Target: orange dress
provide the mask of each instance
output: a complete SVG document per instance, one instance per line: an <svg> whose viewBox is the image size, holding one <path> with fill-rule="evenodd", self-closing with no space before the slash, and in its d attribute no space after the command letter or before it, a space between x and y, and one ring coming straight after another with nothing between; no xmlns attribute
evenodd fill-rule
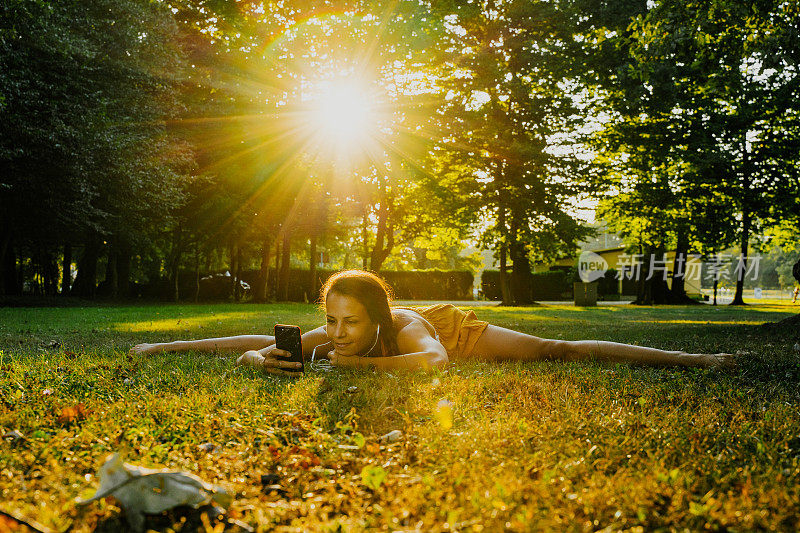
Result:
<svg viewBox="0 0 800 533"><path fill-rule="evenodd" d="M449 357L454 358L464 358L470 356L480 336L488 328L489 323L478 319L472 310L465 312L450 304L436 304L429 306L407 307L400 307L416 312L429 322L437 334L437 339L445 348Z"/></svg>

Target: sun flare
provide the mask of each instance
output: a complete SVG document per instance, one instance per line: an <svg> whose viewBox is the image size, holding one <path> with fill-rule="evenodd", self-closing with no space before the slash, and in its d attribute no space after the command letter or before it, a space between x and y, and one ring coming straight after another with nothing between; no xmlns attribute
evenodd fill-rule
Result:
<svg viewBox="0 0 800 533"><path fill-rule="evenodd" d="M362 87L352 83L336 83L325 87L316 100L312 119L315 124L322 139L339 149L352 149L368 140L375 130L376 122L373 103L370 95Z"/></svg>

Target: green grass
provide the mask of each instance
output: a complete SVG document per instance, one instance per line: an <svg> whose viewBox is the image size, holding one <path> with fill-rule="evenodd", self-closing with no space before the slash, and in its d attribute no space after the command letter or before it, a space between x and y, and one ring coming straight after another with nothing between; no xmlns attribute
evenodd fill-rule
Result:
<svg viewBox="0 0 800 533"><path fill-rule="evenodd" d="M254 369L233 368L233 354L172 354L130 358L125 352L135 342L269 332L275 322L297 323L305 330L322 322L320 313L308 304L0 309L0 433L16 430L25 437L0 441L0 509L59 530L118 530L126 524L113 498L78 509L72 501L97 486L96 471L109 452L123 451L127 461L142 465L184 469L228 488L236 496L227 516L263 531L410 530L432 531L627 530L798 530L800 524L800 353L791 350L799 333L775 334L757 326L799 312L798 306L771 304L739 308L702 306L669 308L599 307L475 308L480 319L540 336L567 339L593 338L692 351L743 351L738 371L660 369L591 363L538 362L522 364L456 362L445 373L379 373L364 371L310 372L295 381L263 375ZM190 512L148 518L151 529L190 530L201 524ZM84 419L58 422L62 410L82 402L90 412ZM265 492L262 474L277 474L285 493ZM379 486L367 487L361 472L386 472ZM378 437L397 428L404 434L397 443L379 443ZM442 399L452 404L452 425L441 406ZM198 447L209 441L218 447L210 453Z"/></svg>

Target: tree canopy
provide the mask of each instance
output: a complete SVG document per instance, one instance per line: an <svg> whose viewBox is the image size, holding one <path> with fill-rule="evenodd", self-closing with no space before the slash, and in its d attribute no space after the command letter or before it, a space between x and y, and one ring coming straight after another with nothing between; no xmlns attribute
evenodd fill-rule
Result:
<svg viewBox="0 0 800 533"><path fill-rule="evenodd" d="M592 231L577 215L581 202L593 197L609 226L645 253L714 254L736 243L746 258L754 234L797 225L800 210L798 96L798 2L627 1L610 4L590 0L457 2L430 0L239 2L219 0L50 2L13 0L0 5L0 286L5 295L22 293L129 296L150 286L175 298L187 298L186 280L228 270L231 296L238 298L242 271L259 270L255 299L285 298L292 267L312 270L306 297L315 296L317 266L409 269L417 267L473 268L475 260L458 255L468 241L492 250L500 265L504 302L530 304L532 265L570 254ZM681 282L674 278L671 291L652 283L639 294L642 302L686 301ZM736 302L741 302L743 280L738 281Z"/></svg>

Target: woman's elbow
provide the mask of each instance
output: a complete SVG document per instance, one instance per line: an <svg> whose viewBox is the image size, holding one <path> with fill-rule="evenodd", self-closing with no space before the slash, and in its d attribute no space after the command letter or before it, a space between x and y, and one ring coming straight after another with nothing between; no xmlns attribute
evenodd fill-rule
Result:
<svg viewBox="0 0 800 533"><path fill-rule="evenodd" d="M442 370L446 368L449 362L449 359L446 353L441 354L437 353L432 356L430 360L430 369L436 368Z"/></svg>

